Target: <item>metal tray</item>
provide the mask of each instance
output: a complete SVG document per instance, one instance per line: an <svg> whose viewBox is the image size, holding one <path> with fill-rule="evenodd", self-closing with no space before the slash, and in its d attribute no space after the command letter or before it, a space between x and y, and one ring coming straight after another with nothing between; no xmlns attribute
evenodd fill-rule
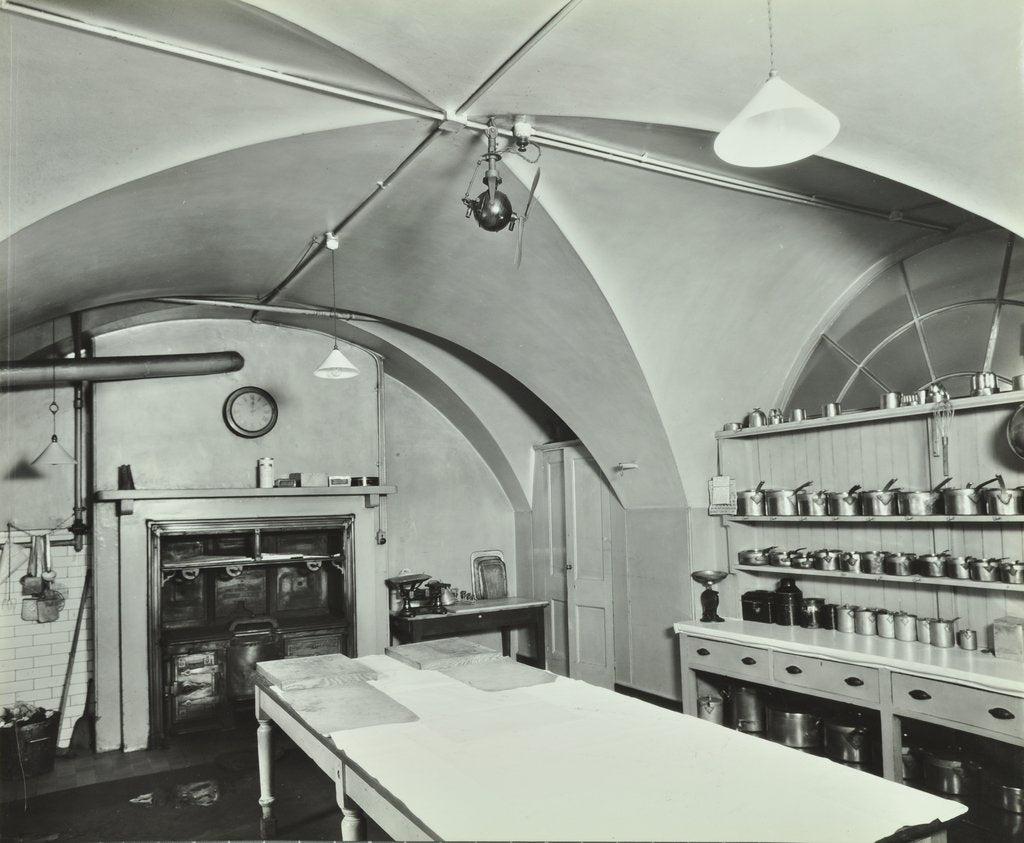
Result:
<svg viewBox="0 0 1024 843"><path fill-rule="evenodd" d="M472 555L472 571L474 591L479 599L492 599L508 597L507 578L505 562L499 551L489 551Z"/></svg>

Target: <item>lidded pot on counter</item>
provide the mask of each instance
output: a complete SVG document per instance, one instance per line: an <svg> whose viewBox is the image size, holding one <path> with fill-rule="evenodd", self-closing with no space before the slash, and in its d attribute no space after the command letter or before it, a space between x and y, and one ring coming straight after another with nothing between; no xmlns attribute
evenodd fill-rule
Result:
<svg viewBox="0 0 1024 843"><path fill-rule="evenodd" d="M894 636L897 640L906 641L917 641L917 616L903 611L899 611L893 614L894 628Z"/></svg>
<svg viewBox="0 0 1024 843"><path fill-rule="evenodd" d="M865 607L856 607L854 610L854 630L856 634L863 635L876 635L876 616L877 610Z"/></svg>
<svg viewBox="0 0 1024 843"><path fill-rule="evenodd" d="M855 613L861 607L843 604L836 607L835 614L835 629L840 632L853 634L855 631Z"/></svg>
<svg viewBox="0 0 1024 843"><path fill-rule="evenodd" d="M797 586L793 578L784 577L780 580L774 595L772 616L776 624L786 626L794 626L798 624L802 601L802 592Z"/></svg>
<svg viewBox="0 0 1024 843"><path fill-rule="evenodd" d="M885 609L878 609L875 616L876 626L876 633L879 637L886 638L895 638L895 620L894 613Z"/></svg>
<svg viewBox="0 0 1024 843"><path fill-rule="evenodd" d="M802 599L801 606L800 625L805 628L810 629L815 629L822 628L822 621L824 612L825 598L810 597Z"/></svg>

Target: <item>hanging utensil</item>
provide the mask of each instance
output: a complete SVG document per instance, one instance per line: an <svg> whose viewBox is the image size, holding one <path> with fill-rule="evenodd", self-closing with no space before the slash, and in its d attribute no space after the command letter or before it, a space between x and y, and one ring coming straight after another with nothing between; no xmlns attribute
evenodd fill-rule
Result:
<svg viewBox="0 0 1024 843"><path fill-rule="evenodd" d="M30 556L27 565L26 573L21 579L22 595L37 595L42 592L44 585L43 579L38 575L40 562L45 553L44 544L44 536L32 536Z"/></svg>
<svg viewBox="0 0 1024 843"><path fill-rule="evenodd" d="M58 620L65 603L65 598L62 594L47 587L46 591L36 599L36 621L40 623L46 623Z"/></svg>
<svg viewBox="0 0 1024 843"><path fill-rule="evenodd" d="M43 567L40 576L44 583L48 584L53 582L56 578L56 572L52 569L50 534L42 535L43 563Z"/></svg>
<svg viewBox="0 0 1024 843"><path fill-rule="evenodd" d="M5 596L2 604L5 611L12 609L15 605L12 588L13 570L13 554L11 548L11 533L9 525L8 527L6 539L0 552L0 574L2 574L3 568L3 563L6 559L7 567L7 571L5 579Z"/></svg>

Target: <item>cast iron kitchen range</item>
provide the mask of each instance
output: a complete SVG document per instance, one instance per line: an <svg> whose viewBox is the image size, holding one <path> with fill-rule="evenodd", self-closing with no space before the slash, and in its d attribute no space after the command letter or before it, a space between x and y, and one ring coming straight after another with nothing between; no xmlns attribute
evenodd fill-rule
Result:
<svg viewBox="0 0 1024 843"><path fill-rule="evenodd" d="M252 700L255 663L262 660L350 652L350 632L354 618L354 571L351 536L353 516L325 518L299 518L201 522L169 522L152 525L153 554L158 563L152 601L154 636L152 713L154 742L172 734L231 725L235 706L248 706Z"/></svg>

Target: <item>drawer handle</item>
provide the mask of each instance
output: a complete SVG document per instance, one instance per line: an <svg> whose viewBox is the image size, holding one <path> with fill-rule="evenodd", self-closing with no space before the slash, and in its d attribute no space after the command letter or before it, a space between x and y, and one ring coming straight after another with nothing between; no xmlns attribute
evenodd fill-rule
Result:
<svg viewBox="0 0 1024 843"><path fill-rule="evenodd" d="M752 665L756 664L756 660L753 658L748 656L741 659L741 662L745 665Z"/></svg>
<svg viewBox="0 0 1024 843"><path fill-rule="evenodd" d="M786 672L793 675L802 674L802 669L794 665L790 665L785 668Z"/></svg>
<svg viewBox="0 0 1024 843"><path fill-rule="evenodd" d="M925 691L919 689L915 689L908 692L909 696L917 700L927 700L931 699L931 695Z"/></svg>
<svg viewBox="0 0 1024 843"><path fill-rule="evenodd" d="M710 655L710 651L703 647L696 650L697 655L702 656L706 656Z"/></svg>
<svg viewBox="0 0 1024 843"><path fill-rule="evenodd" d="M848 686L855 687L859 687L864 685L864 681L857 677L847 677L844 681Z"/></svg>
<svg viewBox="0 0 1024 843"><path fill-rule="evenodd" d="M989 709L989 714L997 719L1004 720L1010 720L1015 718L1015 715L1007 709L997 707L995 708Z"/></svg>

